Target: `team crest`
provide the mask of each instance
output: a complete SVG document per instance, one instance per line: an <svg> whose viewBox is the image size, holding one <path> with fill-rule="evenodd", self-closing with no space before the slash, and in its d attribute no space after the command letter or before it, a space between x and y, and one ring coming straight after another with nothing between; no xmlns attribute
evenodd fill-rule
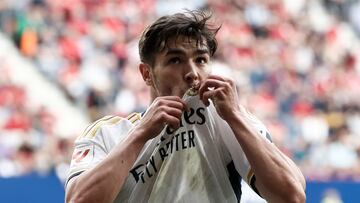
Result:
<svg viewBox="0 0 360 203"><path fill-rule="evenodd" d="M186 93L186 95L190 96L194 96L198 94L198 90L196 88L192 87L193 88L188 89Z"/></svg>

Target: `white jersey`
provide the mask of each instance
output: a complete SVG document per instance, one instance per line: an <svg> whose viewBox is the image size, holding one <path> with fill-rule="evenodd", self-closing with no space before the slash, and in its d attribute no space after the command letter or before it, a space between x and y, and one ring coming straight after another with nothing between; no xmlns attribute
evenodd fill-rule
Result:
<svg viewBox="0 0 360 203"><path fill-rule="evenodd" d="M202 103L198 96L185 95L183 99L187 104L190 110L182 114L181 127L175 131L166 126L158 136L148 141L143 148L128 175L124 184L115 201L117 202L238 202L241 195L240 182L242 177L249 185L253 177L253 173L242 149L229 126L217 113L212 103L208 108ZM111 116L104 117L91 125L75 142L75 148L70 168L68 180L95 166L108 155L113 148L121 145L121 141L127 137L129 132L141 119L141 114L134 113L126 118ZM264 125L254 117L249 115L248 120L264 139L269 136Z"/></svg>

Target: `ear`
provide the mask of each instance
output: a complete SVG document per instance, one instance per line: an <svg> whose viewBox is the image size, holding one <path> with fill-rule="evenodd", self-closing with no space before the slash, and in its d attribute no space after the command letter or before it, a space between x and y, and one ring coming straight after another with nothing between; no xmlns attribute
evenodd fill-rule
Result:
<svg viewBox="0 0 360 203"><path fill-rule="evenodd" d="M140 63L139 66L139 70L141 74L144 81L145 81L146 85L151 86L152 86L152 80L150 74L151 74L150 72L150 68L152 68L148 65L144 63Z"/></svg>

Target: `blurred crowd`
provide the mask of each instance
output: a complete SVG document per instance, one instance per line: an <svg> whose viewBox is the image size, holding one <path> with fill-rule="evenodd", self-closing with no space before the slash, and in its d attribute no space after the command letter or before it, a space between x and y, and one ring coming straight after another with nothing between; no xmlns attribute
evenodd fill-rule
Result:
<svg viewBox="0 0 360 203"><path fill-rule="evenodd" d="M14 43L22 55L33 62L41 74L65 92L68 98L93 121L109 113L124 116L134 111L140 112L145 110L150 101L148 90L138 73L137 64L139 60L137 46L138 38L145 26L161 15L174 11L173 5L178 5L180 11L185 6L190 9L200 8L214 12L215 23L222 26L218 34L219 49L214 58L213 68L220 74L231 75L237 82L240 100L257 116L266 124L272 134L275 144L298 164L307 178L313 180L339 179L344 180L360 180L360 42L360 2L353 0L225 0L221 1L209 0L187 1L183 4L176 0L38 0L16 1L4 0L0 2L0 28ZM29 112L25 106L27 93L20 87L15 86L1 78L0 83L0 138L11 136L14 130L23 132L24 142L14 145L4 142L0 143L0 166L6 166L7 170L0 170L0 176L21 175L50 165L42 162L49 161L51 167L70 162L73 139L58 139L52 129L52 123L57 122L56 117L42 108ZM26 133L35 130L40 142L27 142ZM45 151L56 159L40 159ZM9 173L10 169L16 169L16 174Z"/></svg>

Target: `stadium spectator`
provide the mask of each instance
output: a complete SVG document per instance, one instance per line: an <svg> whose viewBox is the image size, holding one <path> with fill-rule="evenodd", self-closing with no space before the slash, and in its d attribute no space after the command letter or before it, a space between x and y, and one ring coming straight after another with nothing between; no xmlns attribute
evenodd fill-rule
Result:
<svg viewBox="0 0 360 203"><path fill-rule="evenodd" d="M222 28L218 34L219 48L214 69L221 66L222 71L230 73L238 83L239 95L246 95L249 99L243 102L271 129L276 144L299 164L307 177L313 179L345 178L338 176L343 172L347 178L360 179L360 173L360 105L358 89L360 85L359 40L360 26L359 1L293 1L289 0L277 1L224 1L206 0L193 2L192 6L212 10L222 24ZM164 13L166 2L158 0L134 1L118 0L114 1L64 0L45 0L15 1L5 0L0 2L0 28L17 46L23 55L33 61L46 78L59 86L77 106L93 119L109 114L125 115L133 111L143 111L149 103L148 90L145 86L138 84L136 65L137 58L136 39L143 27L159 15ZM41 110L34 112L21 102L26 101L26 94L22 88L2 82L0 86L0 134L9 137L18 129L26 133L41 132L42 136L49 135L56 136L51 127L56 121ZM11 156L21 144L14 148L1 150L1 159L11 161ZM339 163L331 157L331 153L341 153L348 158L349 163ZM317 157L323 154L333 167L321 162ZM125 103L136 104L124 109ZM43 125L36 122L41 117Z"/></svg>

